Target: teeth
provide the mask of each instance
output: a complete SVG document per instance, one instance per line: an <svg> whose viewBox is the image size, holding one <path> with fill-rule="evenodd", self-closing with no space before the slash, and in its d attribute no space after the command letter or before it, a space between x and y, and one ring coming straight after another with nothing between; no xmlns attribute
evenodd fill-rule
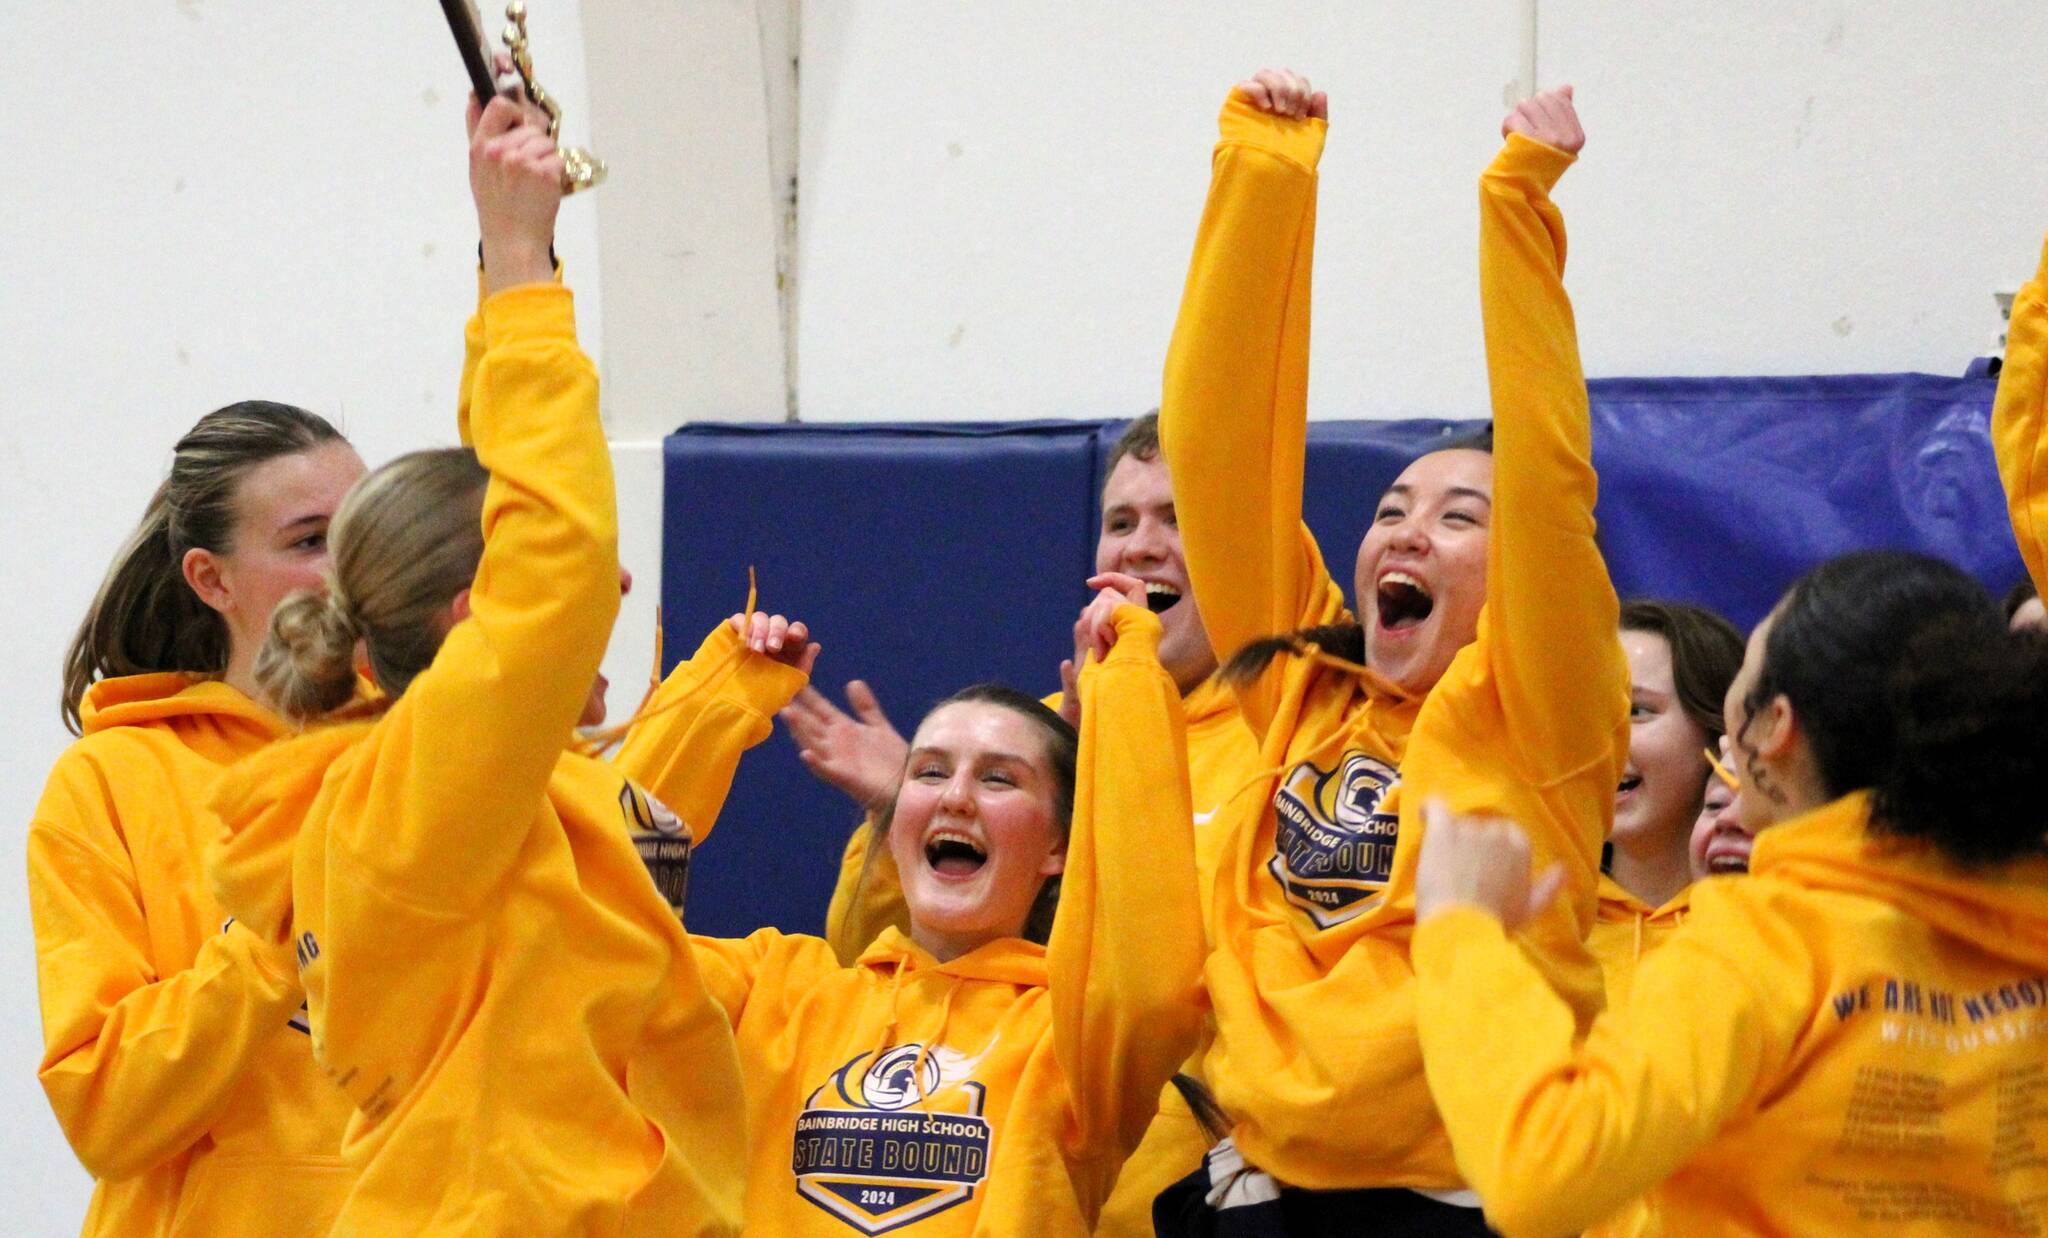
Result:
<svg viewBox="0 0 2048 1238"><path fill-rule="evenodd" d="M1179 591L1168 585L1158 582L1146 582L1146 593L1151 594L1161 594L1173 596L1179 596Z"/></svg>
<svg viewBox="0 0 2048 1238"><path fill-rule="evenodd" d="M1426 587L1419 579L1405 572L1394 570L1386 573L1380 577L1379 585L1383 588L1390 584L1401 584L1420 592L1427 596L1428 592Z"/></svg>
<svg viewBox="0 0 2048 1238"><path fill-rule="evenodd" d="M926 845L929 848L948 841L960 843L973 849L978 853L984 852L981 844L971 836L963 832L947 829L941 829L928 836Z"/></svg>

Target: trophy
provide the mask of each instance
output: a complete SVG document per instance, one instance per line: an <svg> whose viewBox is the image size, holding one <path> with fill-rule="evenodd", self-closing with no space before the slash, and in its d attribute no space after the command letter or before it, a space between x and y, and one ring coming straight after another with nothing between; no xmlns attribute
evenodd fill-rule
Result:
<svg viewBox="0 0 2048 1238"><path fill-rule="evenodd" d="M561 108L557 101L535 80L523 0L510 0L506 7L507 26L501 38L527 98L548 116L548 136L555 140L564 164L563 189L567 195L602 184L608 172L605 163L586 149L560 145ZM490 52L482 36L480 19L472 0L440 0L478 100L486 101L499 91L492 71Z"/></svg>

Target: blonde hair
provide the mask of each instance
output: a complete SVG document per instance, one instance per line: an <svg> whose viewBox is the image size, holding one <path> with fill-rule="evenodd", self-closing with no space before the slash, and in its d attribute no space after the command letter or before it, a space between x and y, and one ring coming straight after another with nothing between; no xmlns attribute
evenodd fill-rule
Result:
<svg viewBox="0 0 2048 1238"><path fill-rule="evenodd" d="M343 501L329 529L330 573L326 594L296 593L274 612L268 638L253 667L258 686L279 714L300 723L339 709L355 696L354 650L359 640L366 647L372 676L386 697L396 699L432 661L444 638L451 599L472 583L483 552L482 504L489 473L467 448L415 452L395 459L364 478Z"/></svg>
<svg viewBox="0 0 2048 1238"><path fill-rule="evenodd" d="M189 549L231 552L242 478L263 462L346 441L326 419L294 406L265 401L243 401L207 413L175 445L168 475L152 496L141 521L117 553L65 655L61 713L73 735L81 731L80 705L89 686L98 678L172 671L212 674L227 668L230 636L224 619L197 596L184 579L182 561Z"/></svg>

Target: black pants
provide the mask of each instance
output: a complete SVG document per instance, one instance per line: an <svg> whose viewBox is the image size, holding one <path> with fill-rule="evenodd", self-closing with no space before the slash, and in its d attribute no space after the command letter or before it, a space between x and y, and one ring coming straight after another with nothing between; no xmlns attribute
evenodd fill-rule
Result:
<svg viewBox="0 0 2048 1238"><path fill-rule="evenodd" d="M1152 1210L1158 1238L1489 1238L1494 1232L1486 1228L1481 1211L1447 1204L1409 1190L1386 1188L1337 1191L1313 1191L1282 1187L1272 1200L1216 1209L1208 1203L1211 1181L1207 1164L1161 1193Z"/></svg>

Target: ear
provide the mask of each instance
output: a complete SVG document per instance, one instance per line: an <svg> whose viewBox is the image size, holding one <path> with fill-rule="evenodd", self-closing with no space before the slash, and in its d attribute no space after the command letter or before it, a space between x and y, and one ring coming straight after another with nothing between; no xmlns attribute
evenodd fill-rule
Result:
<svg viewBox="0 0 2048 1238"><path fill-rule="evenodd" d="M468 586L457 593L449 606L448 625L450 628L471 616L470 602L471 590Z"/></svg>
<svg viewBox="0 0 2048 1238"><path fill-rule="evenodd" d="M204 604L217 612L225 614L230 610L233 600L231 591L225 582L220 557L210 550L195 547L187 551L181 561L181 572L187 584Z"/></svg>
<svg viewBox="0 0 2048 1238"><path fill-rule="evenodd" d="M1783 760L1795 744L1800 728L1794 708L1787 697L1781 694L1773 697L1758 711L1750 733L1753 747L1758 756L1775 762Z"/></svg>
<svg viewBox="0 0 2048 1238"><path fill-rule="evenodd" d="M1067 839L1063 838L1057 840L1041 865L1039 872L1042 877L1051 877L1063 873L1067 854Z"/></svg>

